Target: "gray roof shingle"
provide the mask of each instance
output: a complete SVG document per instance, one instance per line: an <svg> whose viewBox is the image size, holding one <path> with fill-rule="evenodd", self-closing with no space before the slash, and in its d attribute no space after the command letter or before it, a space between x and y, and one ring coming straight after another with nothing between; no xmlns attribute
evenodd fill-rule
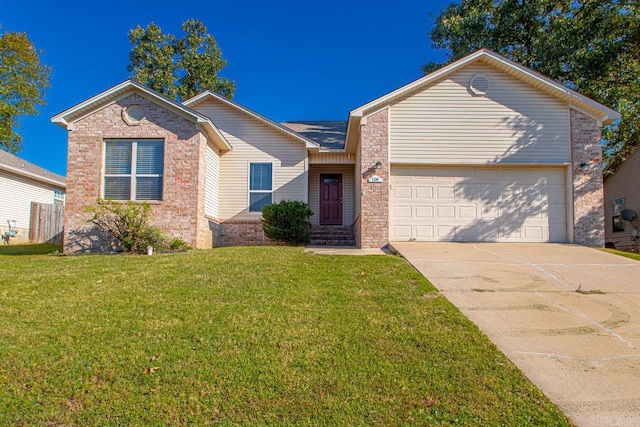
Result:
<svg viewBox="0 0 640 427"><path fill-rule="evenodd" d="M321 145L321 147L331 149L343 149L346 137L347 121L293 121L280 123L297 133Z"/></svg>
<svg viewBox="0 0 640 427"><path fill-rule="evenodd" d="M59 182L62 186L66 186L66 178L29 162L18 157L4 150L0 149L0 169L4 166L20 171L24 171L27 173L41 177L45 179Z"/></svg>

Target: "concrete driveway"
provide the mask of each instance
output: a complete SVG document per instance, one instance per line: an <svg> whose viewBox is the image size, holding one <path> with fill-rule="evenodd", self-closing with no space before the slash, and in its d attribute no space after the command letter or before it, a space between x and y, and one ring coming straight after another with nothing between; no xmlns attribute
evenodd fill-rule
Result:
<svg viewBox="0 0 640 427"><path fill-rule="evenodd" d="M495 344L548 396L579 426L640 426L640 262L585 247L557 244L443 243L402 242L391 245L434 284L447 298L484 331Z"/></svg>

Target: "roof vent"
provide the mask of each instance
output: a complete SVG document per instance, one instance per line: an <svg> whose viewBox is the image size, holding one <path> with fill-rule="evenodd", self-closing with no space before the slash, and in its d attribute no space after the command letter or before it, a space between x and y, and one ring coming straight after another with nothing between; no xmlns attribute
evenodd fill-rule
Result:
<svg viewBox="0 0 640 427"><path fill-rule="evenodd" d="M122 109L122 116L125 122L130 125L139 125L144 117L144 110L139 104L133 104L129 106Z"/></svg>
<svg viewBox="0 0 640 427"><path fill-rule="evenodd" d="M484 75L474 75L470 80L469 87L471 92L476 95L480 96L485 95L488 91L490 87L490 81L488 77Z"/></svg>

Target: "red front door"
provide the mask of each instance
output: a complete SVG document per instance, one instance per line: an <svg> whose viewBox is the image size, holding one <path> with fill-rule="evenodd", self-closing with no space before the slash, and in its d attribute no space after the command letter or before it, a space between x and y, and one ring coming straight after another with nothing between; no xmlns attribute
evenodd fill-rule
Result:
<svg viewBox="0 0 640 427"><path fill-rule="evenodd" d="M319 208L320 212L320 216L319 221L320 225L342 225L342 174L320 174L320 204Z"/></svg>

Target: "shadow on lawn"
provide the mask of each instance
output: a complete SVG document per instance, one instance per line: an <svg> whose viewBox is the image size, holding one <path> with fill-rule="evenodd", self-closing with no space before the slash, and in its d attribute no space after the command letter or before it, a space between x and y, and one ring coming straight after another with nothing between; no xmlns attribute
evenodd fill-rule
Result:
<svg viewBox="0 0 640 427"><path fill-rule="evenodd" d="M0 256L18 256L37 255L41 255L50 254L56 251L62 252L62 246L53 244L44 243L42 244L20 244L4 245L0 246Z"/></svg>

